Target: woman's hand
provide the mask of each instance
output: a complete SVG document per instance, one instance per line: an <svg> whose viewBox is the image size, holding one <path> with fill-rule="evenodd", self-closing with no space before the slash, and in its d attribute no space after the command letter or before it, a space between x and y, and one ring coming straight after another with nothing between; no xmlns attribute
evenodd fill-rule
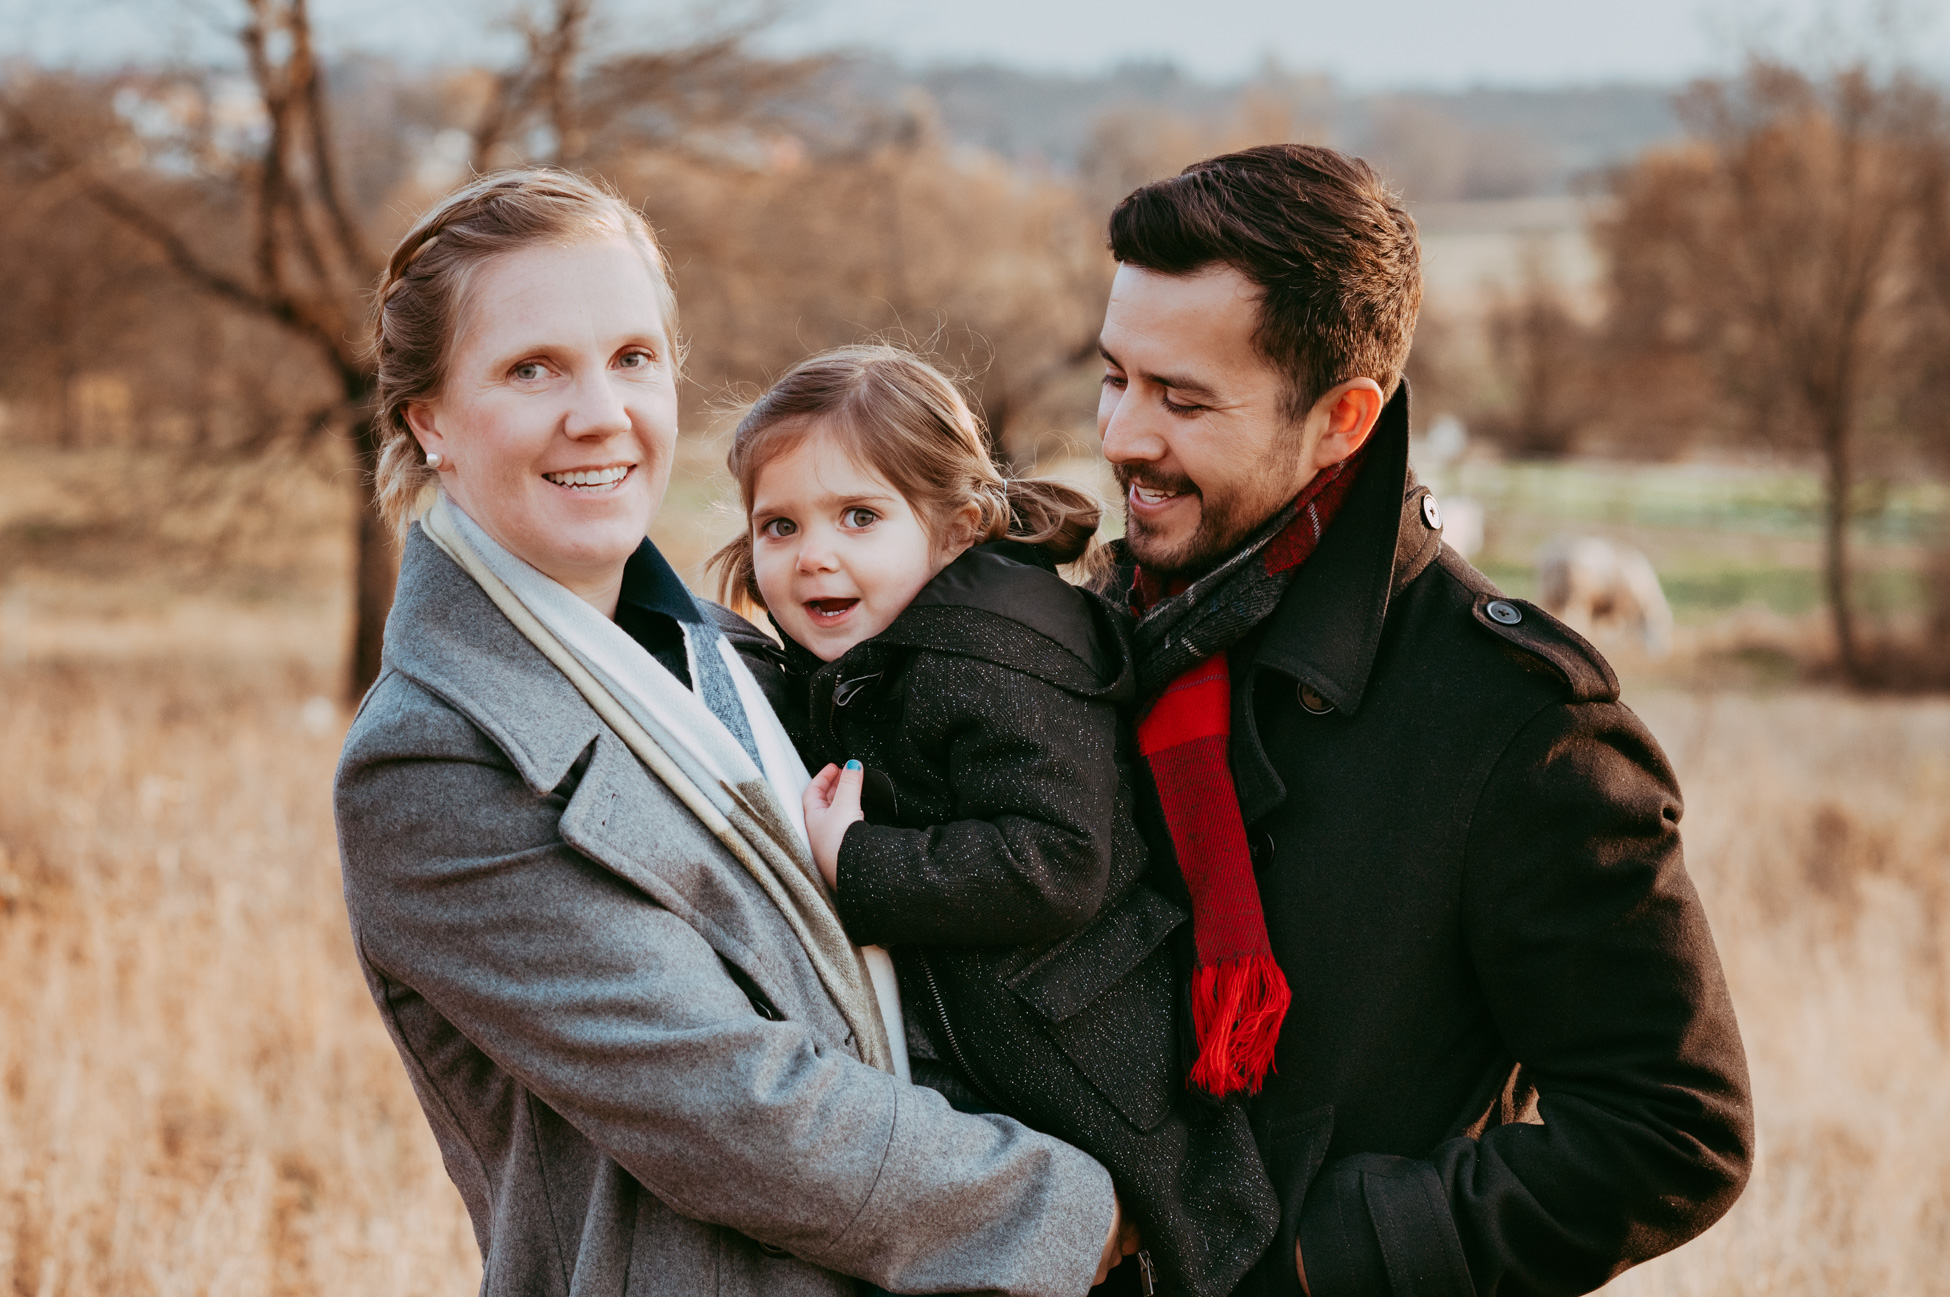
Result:
<svg viewBox="0 0 1950 1297"><path fill-rule="evenodd" d="M860 762L849 759L844 769L830 763L823 768L807 787L802 798L808 838L815 863L829 887L837 890L837 857L846 831L854 823L865 819L860 806L864 772Z"/></svg>
<svg viewBox="0 0 1950 1297"><path fill-rule="evenodd" d="M1121 1205L1121 1198L1113 1195L1113 1218L1103 1249L1093 1287L1105 1282L1111 1270L1117 1266L1124 1257L1135 1254L1142 1246L1141 1237L1137 1226L1126 1218Z"/></svg>

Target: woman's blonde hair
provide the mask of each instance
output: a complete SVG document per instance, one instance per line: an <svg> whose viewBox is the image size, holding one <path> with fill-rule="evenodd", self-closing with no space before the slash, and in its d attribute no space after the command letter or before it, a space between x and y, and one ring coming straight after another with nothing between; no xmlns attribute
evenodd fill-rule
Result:
<svg viewBox="0 0 1950 1297"><path fill-rule="evenodd" d="M765 465L815 433L834 437L859 462L880 474L916 511L933 538L941 542L957 517L974 505L975 522L968 535L952 539L975 544L1006 538L1041 547L1057 564L1079 561L1093 549L1102 506L1088 494L1050 479L1008 479L995 466L980 422L954 381L912 352L886 344L844 346L809 358L792 367L746 411L736 430L727 461L749 520L757 476ZM764 607L755 577L750 521L741 535L712 557L721 603Z"/></svg>
<svg viewBox="0 0 1950 1297"><path fill-rule="evenodd" d="M405 419L408 405L437 398L445 379L451 350L473 277L484 263L498 255L533 246L574 244L621 235L641 252L657 284L658 304L673 348L672 365L681 363L675 298L663 254L646 219L622 197L595 180L550 168L525 168L482 175L452 193L422 215L394 251L377 292L371 320L371 351L377 366L375 498L383 519L401 533L417 514L421 497L437 478Z"/></svg>

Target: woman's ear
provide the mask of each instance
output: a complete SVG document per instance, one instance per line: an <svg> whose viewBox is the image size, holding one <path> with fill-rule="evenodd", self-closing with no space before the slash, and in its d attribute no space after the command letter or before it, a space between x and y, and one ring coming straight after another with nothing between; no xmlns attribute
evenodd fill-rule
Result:
<svg viewBox="0 0 1950 1297"><path fill-rule="evenodd" d="M444 438L439 430L432 406L425 402L413 402L406 405L404 411L405 422L425 453L450 458Z"/></svg>

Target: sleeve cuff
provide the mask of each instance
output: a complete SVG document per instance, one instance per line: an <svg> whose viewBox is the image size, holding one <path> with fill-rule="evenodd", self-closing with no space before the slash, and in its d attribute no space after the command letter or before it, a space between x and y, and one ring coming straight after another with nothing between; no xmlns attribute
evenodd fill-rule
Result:
<svg viewBox="0 0 1950 1297"><path fill-rule="evenodd" d="M1354 1297L1358 1294L1413 1294L1418 1297L1474 1297L1474 1286L1440 1176L1430 1163L1367 1153L1331 1164L1307 1196L1297 1232L1312 1297Z"/></svg>
<svg viewBox="0 0 1950 1297"><path fill-rule="evenodd" d="M886 926L885 906L881 903L883 889L878 886L872 840L876 833L876 826L861 820L849 826L842 839L837 859L835 904L840 920L850 939L857 945L892 945Z"/></svg>

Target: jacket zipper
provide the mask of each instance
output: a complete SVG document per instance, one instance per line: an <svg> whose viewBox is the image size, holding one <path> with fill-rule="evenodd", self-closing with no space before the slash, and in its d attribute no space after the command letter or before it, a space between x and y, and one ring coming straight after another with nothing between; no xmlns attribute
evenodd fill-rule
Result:
<svg viewBox="0 0 1950 1297"><path fill-rule="evenodd" d="M953 1030L931 962L928 957L917 953L916 957L920 962L944 1037L963 1075L983 1099L999 1112L1002 1107L980 1080L970 1065Z"/></svg>

